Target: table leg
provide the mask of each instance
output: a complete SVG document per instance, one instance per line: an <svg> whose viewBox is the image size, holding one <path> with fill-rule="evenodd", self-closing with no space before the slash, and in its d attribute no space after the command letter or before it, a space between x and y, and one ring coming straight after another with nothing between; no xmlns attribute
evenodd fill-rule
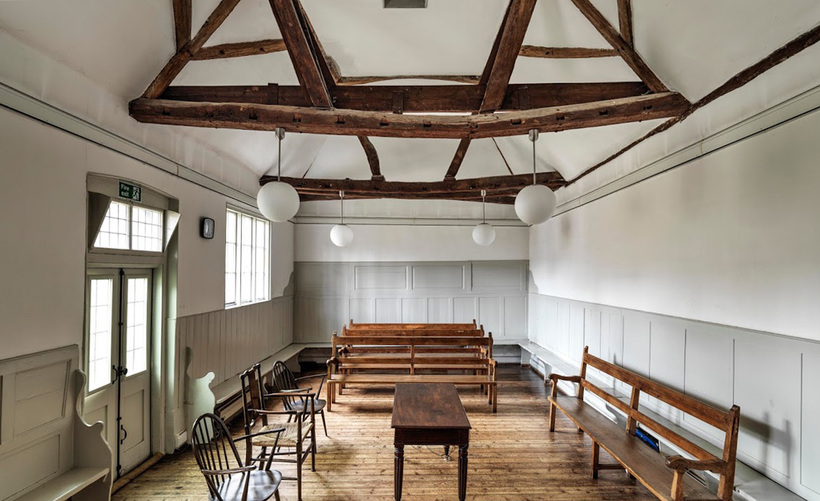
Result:
<svg viewBox="0 0 820 501"><path fill-rule="evenodd" d="M444 445L444 452L445 460L449 461L450 459L449 454L450 446L448 445Z"/></svg>
<svg viewBox="0 0 820 501"><path fill-rule="evenodd" d="M467 475L468 453L468 444L459 445L458 483L458 489L459 501L464 501L466 497Z"/></svg>
<svg viewBox="0 0 820 501"><path fill-rule="evenodd" d="M394 496L396 501L400 501L401 498L403 475L404 447L403 445L395 445L394 452Z"/></svg>

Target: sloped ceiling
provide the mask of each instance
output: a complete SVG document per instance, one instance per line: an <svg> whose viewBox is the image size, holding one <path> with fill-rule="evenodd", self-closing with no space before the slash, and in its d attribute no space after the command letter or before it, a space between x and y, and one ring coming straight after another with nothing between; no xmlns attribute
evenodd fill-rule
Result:
<svg viewBox="0 0 820 501"><path fill-rule="evenodd" d="M481 75L507 4L507 0L429 0L427 9L383 9L381 0L303 0L303 5L327 54L338 64L342 76L431 75ZM743 69L820 22L820 2L809 0L774 2L767 0L632 0L635 49L668 87L694 102ZM105 0L0 1L0 29L58 61L78 71L125 104L139 96L175 52L173 13L170 0L115 2ZM537 170L557 170L568 180L649 131L661 120L544 134L537 144ZM288 134L283 144L283 175L295 177L369 179L370 173L365 155L356 137ZM287 52L240 58L189 62L172 84L177 85L299 85ZM458 140L373 138L387 181L441 181L458 145ZM164 134L185 136L230 160L236 169L247 169L258 177L276 170L276 142L273 133L138 124L143 129L161 128ZM609 48L607 43L569 0L539 0L524 40L526 46ZM511 83L637 81L637 77L619 57L584 59L547 59L518 57ZM527 173L532 169L531 143L524 136L473 141L457 177L461 178ZM281 37L267 0L243 0L205 46ZM193 0L192 24L194 33L219 2L215 0ZM595 5L615 27L619 25L616 0L594 0ZM769 96L760 106L770 106L791 96ZM385 83L441 84L433 81L403 80ZM185 152L165 152L185 163Z"/></svg>

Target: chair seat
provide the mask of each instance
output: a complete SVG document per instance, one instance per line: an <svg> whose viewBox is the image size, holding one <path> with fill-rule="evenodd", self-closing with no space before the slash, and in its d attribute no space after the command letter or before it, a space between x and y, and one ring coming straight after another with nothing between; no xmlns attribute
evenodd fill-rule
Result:
<svg viewBox="0 0 820 501"><path fill-rule="evenodd" d="M313 399L314 412L318 413L324 409L326 405L326 401L322 399ZM300 401L290 404L291 409L298 412L302 412L303 410L304 403Z"/></svg>
<svg viewBox="0 0 820 501"><path fill-rule="evenodd" d="M285 428L285 430L279 434L279 439L277 443L276 438L276 434L263 435L252 438L252 442L254 446L267 447L272 447L275 445L287 447L296 447L298 439L298 422L292 422L290 423L280 423L268 425L260 429L261 432L279 428ZM312 428L312 423L308 421L302 423L302 441L305 441Z"/></svg>
<svg viewBox="0 0 820 501"><path fill-rule="evenodd" d="M263 470L257 470L247 473L238 473L230 475L218 488L219 496L224 500L242 499L242 497L245 486L246 474L251 476L248 490L247 501L264 501L272 497L281 482L282 476L279 471L271 470L267 471ZM209 499L216 499L213 495Z"/></svg>

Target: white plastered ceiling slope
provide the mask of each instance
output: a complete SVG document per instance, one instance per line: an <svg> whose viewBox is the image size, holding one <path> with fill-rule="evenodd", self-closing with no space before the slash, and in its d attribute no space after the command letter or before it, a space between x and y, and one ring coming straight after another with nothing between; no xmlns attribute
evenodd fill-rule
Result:
<svg viewBox="0 0 820 501"><path fill-rule="evenodd" d="M276 171L276 142L272 133L139 124L127 116L127 101L139 96L175 51L172 7L169 0L114 2L99 0L0 1L0 81L112 131L251 196L256 193L258 176ZM506 0L429 0L427 9L383 10L381 0L303 0L304 7L328 55L336 60L343 76L390 75L480 75L507 4ZM732 76L820 22L820 1L771 2L767 0L687 1L633 0L635 48L666 85L695 102ZM820 49L812 47L696 113L693 117L650 140L567 189L558 190L559 203L565 203L819 84L820 80ZM537 145L538 170L558 170L568 180L640 137L663 121L651 121L542 135ZM282 174L293 177L366 179L370 174L363 150L354 138L288 134L284 142ZM188 63L173 85L296 85L298 81L286 52L267 55ZM394 181L437 181L443 178L458 143L454 140L373 138L385 177ZM607 47L607 43L568 0L539 0L523 44L564 47ZM620 58L553 60L518 57L512 83L546 82L633 81L638 79ZM531 146L524 136L473 142L461 168L459 178L525 173L531 170ZM243 0L206 45L281 37L267 0ZM219 2L215 0L196 0L192 21L195 32ZM618 26L616 0L594 0L595 4L614 26ZM333 203L310 203L303 212L332 214L338 209ZM365 212L398 210L413 203L372 204ZM450 204L433 203L444 214L451 214ZM441 82L409 80L414 83L434 85ZM499 213L512 218L512 211L501 208Z"/></svg>

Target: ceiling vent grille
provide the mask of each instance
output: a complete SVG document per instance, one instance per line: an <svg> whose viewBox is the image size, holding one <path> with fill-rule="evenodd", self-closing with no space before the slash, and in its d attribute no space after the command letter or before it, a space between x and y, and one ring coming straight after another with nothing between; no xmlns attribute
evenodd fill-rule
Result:
<svg viewBox="0 0 820 501"><path fill-rule="evenodd" d="M384 0L384 8L388 9L409 8L427 8L427 0Z"/></svg>

